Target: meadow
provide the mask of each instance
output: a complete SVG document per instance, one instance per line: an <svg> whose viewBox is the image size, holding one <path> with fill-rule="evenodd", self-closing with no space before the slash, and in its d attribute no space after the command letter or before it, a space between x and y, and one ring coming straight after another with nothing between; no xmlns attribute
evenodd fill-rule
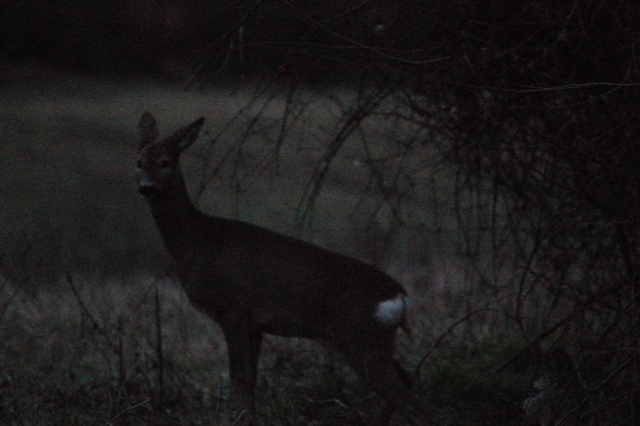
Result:
<svg viewBox="0 0 640 426"><path fill-rule="evenodd" d="M145 109L156 114L163 134L202 115L207 119L201 140L183 157L188 186L199 207L212 214L246 220L379 265L402 283L412 295L411 318L414 338L399 335L398 358L418 377L416 390L439 420L455 425L524 424L520 405L538 371L528 366L526 355L502 369L522 346L522 338L498 310L504 296L492 293L492 284L480 285L483 272L461 252L465 242L451 200L453 172L433 162L430 173L416 172L409 183L393 172L430 162L436 153L428 146L416 148L402 165L389 161L388 169L395 188L412 187L400 212L370 187L377 178L366 164L371 157L383 159L388 153L387 139L416 141L419 129L395 121L392 114L357 123L358 131L348 134L320 186L314 179L330 145L345 127L345 107L359 96L343 88L320 94L311 90L297 92L295 100L276 89L240 85L188 91L152 81L109 81L53 72L35 77L26 70L15 72L0 88L0 178L0 222L5 225L0 232L0 424L15 425L169 425L234 424L240 414L230 393L224 342L218 326L189 305L177 282L144 200L137 193L134 178L137 120ZM381 411L379 400L336 356L311 341L269 337L264 345L257 390L259 418L265 425L370 425ZM401 214L404 226L397 226L394 215ZM547 307L532 302L543 314ZM398 415L393 424L405 424Z"/></svg>

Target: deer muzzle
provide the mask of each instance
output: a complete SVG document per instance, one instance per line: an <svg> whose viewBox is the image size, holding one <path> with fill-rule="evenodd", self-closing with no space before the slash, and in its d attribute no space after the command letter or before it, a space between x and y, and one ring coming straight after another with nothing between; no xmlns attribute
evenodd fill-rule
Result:
<svg viewBox="0 0 640 426"><path fill-rule="evenodd" d="M156 187L152 185L144 185L140 184L138 189L141 194L145 197L149 197L154 195L157 191Z"/></svg>

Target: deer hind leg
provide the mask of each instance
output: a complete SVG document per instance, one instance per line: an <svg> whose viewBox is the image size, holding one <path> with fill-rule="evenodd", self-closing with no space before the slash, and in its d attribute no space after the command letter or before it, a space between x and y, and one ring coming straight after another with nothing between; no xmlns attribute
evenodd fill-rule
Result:
<svg viewBox="0 0 640 426"><path fill-rule="evenodd" d="M339 349L345 356L347 361L377 393L388 401L392 407L413 424L418 425L427 425L431 424L427 416L426 411L410 389L410 376L393 357L394 339L393 334L369 336L365 339L360 338L343 345Z"/></svg>
<svg viewBox="0 0 640 426"><path fill-rule="evenodd" d="M255 424L255 407L254 394L257 378L257 371L262 339L262 333L251 328L249 323L245 321L240 321L234 322L226 321L221 324L227 345L231 384L235 394L240 400L244 410L242 424L251 425Z"/></svg>

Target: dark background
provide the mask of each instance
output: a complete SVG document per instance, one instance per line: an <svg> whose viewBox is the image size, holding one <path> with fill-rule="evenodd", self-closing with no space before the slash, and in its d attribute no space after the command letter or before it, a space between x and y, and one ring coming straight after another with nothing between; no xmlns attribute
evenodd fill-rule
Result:
<svg viewBox="0 0 640 426"><path fill-rule="evenodd" d="M92 79L133 82L144 81L190 88L246 86L255 92L281 95L287 107L262 129L276 152L299 142L288 126L306 111L302 93L331 100L340 110L335 131L316 141L320 149L295 209L295 234L309 235L317 218L321 193L350 138L362 141L358 161L369 173L365 192L381 207L361 214L357 235L373 236L368 250L357 255L384 267L385 259L397 257L383 242L408 229L416 236L411 257L433 269L411 282L419 299L435 313L444 306L450 309L437 318L419 320L423 338L419 366L432 368L421 378L435 389L428 397L443 417L451 416L451 407L470 409L466 424L515 424L521 401L538 375L550 370L555 389L573 389L571 409L556 407L575 424L633 424L638 423L640 354L640 260L639 256L640 172L639 68L640 5L630 1L599 0L427 1L112 1L98 2L74 1L4 1L0 7L0 46L5 94L16 79L27 86L41 75L72 73ZM461 279L463 291L436 290L434 270L427 259L436 252L428 243L443 237L452 242L454 255L463 258L467 273ZM39 268L20 260L35 237L4 247L2 266L4 289L34 280ZM500 389L480 407L471 407L477 376L462 373L489 352L496 357L482 365L484 392L508 381L501 374L527 378L515 394ZM129 263L117 260L144 251L145 242L109 247L109 262L72 259L60 261L75 271ZM416 218L438 219L439 206L450 211L446 226L415 227ZM365 137L367 125L388 120L396 126L383 137ZM3 131L6 143L33 128L12 120L12 131ZM392 224L377 230L374 218L384 208ZM429 193L436 207L426 212L415 202ZM70 269L48 265L46 277L61 277ZM243 122L252 132L265 116L258 113ZM330 94L338 88L356 94L346 100ZM8 313L15 298L6 296L0 313ZM473 423L480 411L489 423ZM264 168L255 170L276 170L277 159ZM460 391L443 396L448 385ZM22 102L5 96L6 105ZM451 191L438 192L444 181ZM2 384L15 386L5 375Z"/></svg>

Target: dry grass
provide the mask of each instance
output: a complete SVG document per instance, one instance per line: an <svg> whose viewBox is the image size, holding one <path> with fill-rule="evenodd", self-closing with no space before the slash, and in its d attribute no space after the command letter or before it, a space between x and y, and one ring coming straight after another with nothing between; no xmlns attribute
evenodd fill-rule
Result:
<svg viewBox="0 0 640 426"><path fill-rule="evenodd" d="M225 345L217 325L192 307L174 280L132 275L125 280L74 275L31 293L21 292L4 310L0 327L0 355L5 360L1 373L0 424L41 424L61 423L68 424L104 424L115 418L114 424L230 424L240 415L229 392ZM261 358L260 375L257 392L259 416L265 424L368 424L380 410L380 400L342 363L341 359L312 341L271 337L266 340ZM497 340L478 335L471 341L472 332L455 330L420 370L422 378L417 389L444 418L454 416L467 421L455 424L511 424L518 416L516 399L510 392L526 384L527 376L494 375L486 373L512 348L502 342L498 348L490 348L489 342ZM451 313L432 301L418 299L413 307L414 341L400 335L399 355L404 364L414 368L433 342L433 337L450 319ZM492 403L497 394L502 398L490 420L473 417ZM4 282L1 300L8 300L15 287ZM477 400L478 391L491 394L484 402ZM157 330L162 336L162 353L158 350ZM466 342L462 347L458 340L463 335ZM475 399L474 407L463 404ZM393 424L405 424L400 417Z"/></svg>

